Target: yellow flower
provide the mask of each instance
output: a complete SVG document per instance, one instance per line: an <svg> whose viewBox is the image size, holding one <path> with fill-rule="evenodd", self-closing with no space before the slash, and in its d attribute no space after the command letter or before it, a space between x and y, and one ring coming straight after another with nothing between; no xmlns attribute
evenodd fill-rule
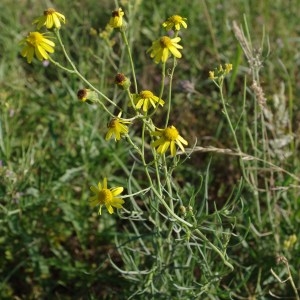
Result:
<svg viewBox="0 0 300 300"><path fill-rule="evenodd" d="M219 77L215 76L215 72L213 71L209 71L209 78L213 80L217 78Z"/></svg>
<svg viewBox="0 0 300 300"><path fill-rule="evenodd" d="M221 65L213 71L209 71L209 77L211 80L220 79L222 80L224 77L226 75L230 73L233 67L232 64L225 63L224 67Z"/></svg>
<svg viewBox="0 0 300 300"><path fill-rule="evenodd" d="M123 19L124 13L120 7L119 9L112 12L112 15L110 19L109 24L112 28L121 28L123 25Z"/></svg>
<svg viewBox="0 0 300 300"><path fill-rule="evenodd" d="M227 74L231 71L233 66L231 65L233 64L225 64L225 69L224 73Z"/></svg>
<svg viewBox="0 0 300 300"><path fill-rule="evenodd" d="M139 109L142 107L144 112L147 112L149 108L150 104L154 107L152 108L156 108L157 105L159 105L163 106L165 102L161 99L160 99L156 96L150 91L149 90L146 90L142 91L138 94L133 95L134 97L134 102L136 106L137 109Z"/></svg>
<svg viewBox="0 0 300 300"><path fill-rule="evenodd" d="M112 45L113 41L110 41L110 37L113 31L113 29L108 23L105 27L105 29L99 33L99 37L104 40L109 41L107 42Z"/></svg>
<svg viewBox="0 0 300 300"><path fill-rule="evenodd" d="M165 30L170 30L174 28L177 31L179 31L181 26L185 28L187 28L187 25L185 21L186 20L188 19L182 17L178 15L174 15L170 17L161 25L167 29Z"/></svg>
<svg viewBox="0 0 300 300"><path fill-rule="evenodd" d="M65 16L62 14L54 10L56 9L53 8L47 8L49 9L45 10L43 16L40 17L35 20L34 20L33 24L37 24L37 29L39 29L43 26L45 25L47 29L50 29L54 27L59 29L61 26L61 22L65 23Z"/></svg>
<svg viewBox="0 0 300 300"><path fill-rule="evenodd" d="M176 154L176 143L182 151L185 152L185 150L183 144L188 146L188 143L184 138L180 136L178 131L174 126L170 126L164 129L159 129L153 132L152 133L153 136L157 136L160 138L159 139L151 143L152 148L153 147L157 147L157 153L162 154L164 154L168 149L170 146L171 156L175 156Z"/></svg>
<svg viewBox="0 0 300 300"><path fill-rule="evenodd" d="M97 212L101 215L102 206L105 205L107 209L110 214L114 213L114 211L113 207L118 208L122 208L122 204L124 203L124 200L118 197L115 196L117 196L123 192L123 187L110 188L109 190L107 187L107 178L104 178L102 184L100 181L97 186L91 186L90 189L95 195L89 198L90 204L90 206L94 207L95 206L100 205L99 212Z"/></svg>
<svg viewBox="0 0 300 300"><path fill-rule="evenodd" d="M293 248L294 246L297 241L297 237L294 233L293 235L290 235L284 242L284 248L288 250L289 249Z"/></svg>
<svg viewBox="0 0 300 300"><path fill-rule="evenodd" d="M125 125L131 123L122 119L120 119L121 113L117 116L119 117L114 118L108 123L107 128L108 126L108 131L106 134L105 139L108 140L114 135L116 141L121 139L121 135L123 134L127 134L128 132L128 126Z"/></svg>
<svg viewBox="0 0 300 300"><path fill-rule="evenodd" d="M182 39L180 37L176 37L172 39L167 36L164 36L159 39L153 42L151 47L149 48L147 52L151 52L149 57L154 58L155 63L164 62L162 63L166 62L169 57L170 53L176 57L177 58L181 58L182 56L178 49L182 49L183 47L177 43Z"/></svg>
<svg viewBox="0 0 300 300"><path fill-rule="evenodd" d="M50 58L48 53L53 53L55 45L54 42L53 42L48 39L44 37L47 35L37 32L30 32L28 36L20 42L25 45L21 51L21 55L24 57L27 57L27 62L31 64L34 54L35 54L38 59L42 61L42 60Z"/></svg>

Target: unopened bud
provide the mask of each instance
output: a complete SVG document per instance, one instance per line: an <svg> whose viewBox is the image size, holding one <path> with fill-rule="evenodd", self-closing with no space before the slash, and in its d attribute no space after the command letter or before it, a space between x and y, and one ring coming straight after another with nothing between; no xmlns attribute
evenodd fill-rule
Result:
<svg viewBox="0 0 300 300"><path fill-rule="evenodd" d="M77 92L77 96L80 101L89 103L89 104L98 100L98 96L96 92L89 89L81 89Z"/></svg>
<svg viewBox="0 0 300 300"><path fill-rule="evenodd" d="M131 82L129 78L127 77L122 73L118 73L115 78L115 82L120 88L124 90L128 90L131 84Z"/></svg>

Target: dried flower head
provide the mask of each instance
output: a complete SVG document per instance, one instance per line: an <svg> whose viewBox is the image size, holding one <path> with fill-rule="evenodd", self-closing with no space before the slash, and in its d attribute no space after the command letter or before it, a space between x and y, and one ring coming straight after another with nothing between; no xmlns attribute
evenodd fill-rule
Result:
<svg viewBox="0 0 300 300"><path fill-rule="evenodd" d="M120 88L124 90L128 90L131 84L131 82L129 78L127 77L122 73L118 73L115 78L115 82Z"/></svg>
<svg viewBox="0 0 300 300"><path fill-rule="evenodd" d="M98 96L96 92L89 89L81 89L77 92L77 96L80 101L90 103L94 102L98 100Z"/></svg>

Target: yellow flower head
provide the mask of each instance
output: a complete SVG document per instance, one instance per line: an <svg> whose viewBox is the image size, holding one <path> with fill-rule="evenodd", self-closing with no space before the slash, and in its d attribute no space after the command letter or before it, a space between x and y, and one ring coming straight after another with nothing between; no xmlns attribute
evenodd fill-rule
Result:
<svg viewBox="0 0 300 300"><path fill-rule="evenodd" d="M44 37L47 35L42 33L36 32L30 32L28 36L19 43L24 44L26 44L25 45L21 51L21 55L24 57L27 57L27 62L31 64L34 54L35 54L38 59L42 61L42 60L50 58L48 53L53 53L54 51L55 43L50 40Z"/></svg>
<svg viewBox="0 0 300 300"><path fill-rule="evenodd" d="M121 28L123 25L123 19L124 13L120 7L119 9L112 12L112 15L110 19L109 24L112 28Z"/></svg>
<svg viewBox="0 0 300 300"><path fill-rule="evenodd" d="M165 102L161 99L160 99L156 96L150 91L149 90L146 90L142 91L138 94L133 95L134 97L134 104L135 104L137 109L138 109L142 108L144 112L147 112L151 104L153 108L156 108L157 105L159 105L163 106Z"/></svg>
<svg viewBox="0 0 300 300"><path fill-rule="evenodd" d="M155 148L157 147L157 153L162 154L164 154L168 149L170 146L171 156L175 156L176 154L176 143L182 151L185 152L185 150L183 144L188 146L188 143L184 138L180 136L178 130L173 126L168 126L167 128L163 129L159 129L153 132L152 133L153 136L157 136L160 138L159 139L151 143L151 146Z"/></svg>
<svg viewBox="0 0 300 300"><path fill-rule="evenodd" d="M108 140L113 136L114 136L115 140L116 141L121 139L121 135L123 134L127 134L128 132L128 126L125 125L131 123L122 119L120 119L121 114L119 114L118 117L112 119L108 124L108 130L106 134L105 139Z"/></svg>
<svg viewBox="0 0 300 300"><path fill-rule="evenodd" d="M221 65L213 71L209 71L209 77L211 80L220 79L222 80L226 75L230 73L233 67L232 64L225 63L224 67Z"/></svg>
<svg viewBox="0 0 300 300"><path fill-rule="evenodd" d="M100 205L99 212L97 212L101 215L102 206L105 205L105 206L110 214L114 213L114 211L113 207L116 208L122 208L122 204L124 203L124 200L116 196L120 195L123 191L123 187L110 188L109 190L107 187L107 178L104 178L102 184L100 181L97 186L91 186L90 189L95 195L89 198L90 206L94 207L95 206Z"/></svg>
<svg viewBox="0 0 300 300"><path fill-rule="evenodd" d="M45 25L47 29L55 28L59 29L61 26L61 22L64 23L65 23L65 16L62 14L54 10L56 9L53 8L47 8L49 9L45 10L43 16L40 17L35 20L34 20L33 24L37 24L37 29L39 29L43 26Z"/></svg>
<svg viewBox="0 0 300 300"><path fill-rule="evenodd" d="M182 39L180 37L176 37L172 39L168 36L164 36L159 39L153 42L151 47L149 48L147 52L151 52L149 57L153 58L155 63L164 62L162 63L166 62L170 55L170 53L177 58L181 58L182 56L178 49L182 49L183 47L177 43Z"/></svg>
<svg viewBox="0 0 300 300"><path fill-rule="evenodd" d="M182 17L178 15L174 15L170 17L162 24L163 28L164 26L168 31L174 28L177 31L179 31L181 26L184 28L187 28L187 25L185 21L186 20L188 19Z"/></svg>
<svg viewBox="0 0 300 300"><path fill-rule="evenodd" d="M209 78L212 80L219 78L216 76L215 77L215 72L213 71L209 71Z"/></svg>
<svg viewBox="0 0 300 300"><path fill-rule="evenodd" d="M231 65L233 64L227 64L229 63L225 64L225 74L227 74L231 71L233 66Z"/></svg>

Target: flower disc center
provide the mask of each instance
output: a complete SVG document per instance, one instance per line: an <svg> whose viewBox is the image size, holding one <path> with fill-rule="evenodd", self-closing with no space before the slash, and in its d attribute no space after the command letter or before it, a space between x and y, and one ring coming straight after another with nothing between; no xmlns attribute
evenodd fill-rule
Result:
<svg viewBox="0 0 300 300"><path fill-rule="evenodd" d="M174 126L169 126L171 127L166 128L164 132L164 136L166 140L170 141L174 141L178 138L179 134L177 130Z"/></svg>
<svg viewBox="0 0 300 300"><path fill-rule="evenodd" d="M161 47L164 48L170 48L168 47L172 45L171 39L169 37L165 36L163 36L162 38L161 36L160 43Z"/></svg>
<svg viewBox="0 0 300 300"><path fill-rule="evenodd" d="M98 197L99 203L103 205L104 204L110 203L113 198L112 192L108 189L101 189L103 190L99 191Z"/></svg>

